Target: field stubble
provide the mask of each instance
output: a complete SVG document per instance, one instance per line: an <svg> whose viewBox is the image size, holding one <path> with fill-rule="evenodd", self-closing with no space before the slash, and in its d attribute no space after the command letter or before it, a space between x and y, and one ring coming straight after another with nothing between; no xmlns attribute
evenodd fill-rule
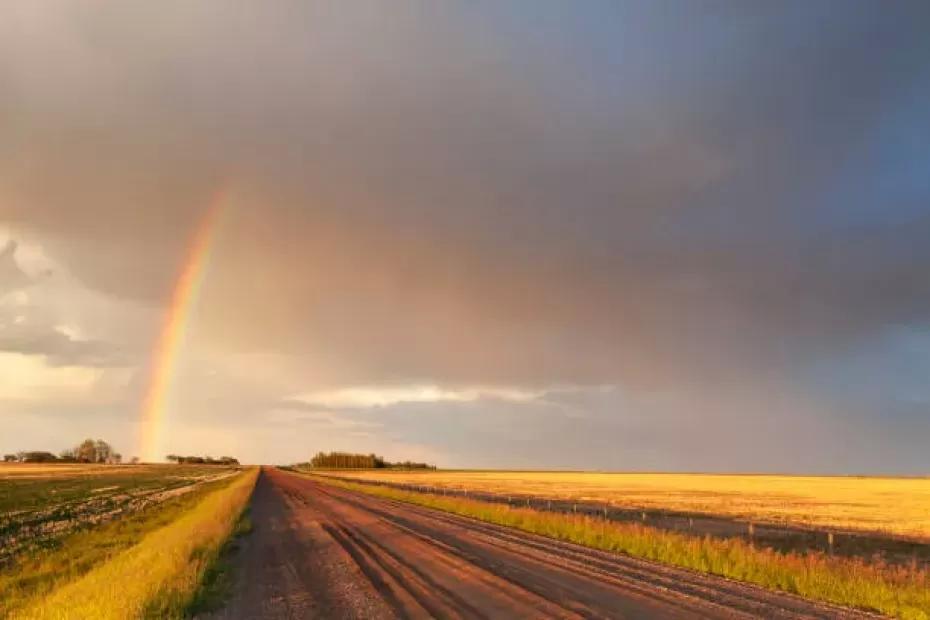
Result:
<svg viewBox="0 0 930 620"><path fill-rule="evenodd" d="M257 468L237 474L233 479L213 481L195 493L175 499L176 509L147 511L147 517L120 519L101 528L77 533L68 539L71 543L48 555L46 561L33 568L41 572L42 566L62 561L72 554L77 565L73 575L62 575L60 571L50 573L46 592L41 594L32 587L32 574L26 574L12 586L27 588L10 614L11 618L50 618L73 617L110 619L144 617L174 618L183 616L187 608L195 599L204 578L216 563L223 545L235 528L245 507L257 477ZM97 554L98 562L89 564L83 561L83 553L71 553L79 546ZM106 551L111 542L114 549Z"/></svg>
<svg viewBox="0 0 930 620"><path fill-rule="evenodd" d="M157 465L125 466L75 465L5 465L0 468L0 566L16 555L49 547L65 536L80 529L95 526L121 516L134 513L187 493L202 484L234 474L237 470L224 468Z"/></svg>

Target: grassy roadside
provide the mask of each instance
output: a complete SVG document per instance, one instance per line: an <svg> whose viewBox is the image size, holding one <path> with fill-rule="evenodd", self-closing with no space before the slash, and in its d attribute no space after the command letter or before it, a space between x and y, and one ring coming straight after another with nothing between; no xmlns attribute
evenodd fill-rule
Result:
<svg viewBox="0 0 930 620"><path fill-rule="evenodd" d="M44 550L22 553L0 571L0 618L8 617L13 611L35 603L57 588L82 576L110 558L136 544L148 533L167 525L192 508L209 494L230 484L231 478L207 483L189 493L169 499L147 509L95 527L78 531L57 540Z"/></svg>
<svg viewBox="0 0 930 620"><path fill-rule="evenodd" d="M908 620L927 620L930 616L930 573L850 559L833 557L821 553L783 554L766 549L757 549L739 539L700 538L630 523L607 522L592 517L552 513L460 498L433 495L344 481L326 477L314 477L327 484L379 497L411 503L586 546L734 579L816 600L883 613Z"/></svg>
<svg viewBox="0 0 930 620"><path fill-rule="evenodd" d="M230 597L235 579L233 564L234 556L239 547L239 539L249 534L253 527L249 512L248 506L242 513L229 537L223 545L213 562L207 566L200 586L183 610L183 617L192 617L221 609Z"/></svg>
<svg viewBox="0 0 930 620"><path fill-rule="evenodd" d="M237 476L228 484L210 493L167 524L148 533L138 543L113 556L76 579L54 590L33 604L12 613L11 618L35 619L56 618L81 618L118 619L147 617L170 618L181 617L194 599L207 571L214 565L222 547L239 521L254 486L258 473L257 468Z"/></svg>

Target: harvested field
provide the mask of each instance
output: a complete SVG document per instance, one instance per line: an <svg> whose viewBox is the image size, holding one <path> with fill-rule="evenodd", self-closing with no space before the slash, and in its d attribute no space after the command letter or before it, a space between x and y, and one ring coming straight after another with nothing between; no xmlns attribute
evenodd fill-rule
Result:
<svg viewBox="0 0 930 620"><path fill-rule="evenodd" d="M232 533L249 498L258 472L253 468L218 483L192 506L187 507L160 528L150 531L135 544L95 565L69 581L60 584L44 596L33 598L32 603L12 612L12 618L96 618L105 619L144 618L173 618L190 617L186 610L196 596L207 572L217 559L223 544Z"/></svg>
<svg viewBox="0 0 930 620"><path fill-rule="evenodd" d="M60 478L70 476L90 476L102 473L133 472L162 467L158 465L116 465L69 463L0 463L0 479L13 478Z"/></svg>
<svg viewBox="0 0 930 620"><path fill-rule="evenodd" d="M147 509L127 513L95 526L78 528L69 534L57 538L42 546L17 555L0 567L0 618L12 617L14 611L36 603L58 588L79 578L103 563L138 544L153 532L173 523L189 512L209 495L227 487L242 476L233 476L180 489L186 492L149 505Z"/></svg>
<svg viewBox="0 0 930 620"><path fill-rule="evenodd" d="M161 465L125 466L72 465L5 465L0 470L0 564L27 550L42 548L79 529L103 523L121 515L133 513L190 491L201 483L218 479L236 472L235 468Z"/></svg>
<svg viewBox="0 0 930 620"><path fill-rule="evenodd" d="M360 480L420 485L442 489L487 493L516 498L550 498L554 500L607 503L615 507L721 516L760 523L874 533L926 540L930 537L930 478L830 477L747 475L532 472L452 471L417 472L371 470L326 472L331 475Z"/></svg>

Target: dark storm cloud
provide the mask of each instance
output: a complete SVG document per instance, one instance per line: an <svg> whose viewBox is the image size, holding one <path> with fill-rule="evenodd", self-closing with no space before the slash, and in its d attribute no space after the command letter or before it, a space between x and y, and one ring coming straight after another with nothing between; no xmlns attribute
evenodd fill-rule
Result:
<svg viewBox="0 0 930 620"><path fill-rule="evenodd" d="M0 128L0 218L32 233L85 284L117 298L164 304L198 218L217 189L229 189L231 206L220 232L202 305L198 336L231 353L279 353L313 365L312 380L326 386L377 382L505 385L616 384L648 392L675 391L679 416L712 416L719 403L732 421L773 392L797 393L817 417L841 401L807 380L808 369L881 339L890 327L930 322L929 154L930 14L925 3L832 2L732 3L435 3L123 3L107 7L77 0L58 12L24 4L0 21Z"/></svg>

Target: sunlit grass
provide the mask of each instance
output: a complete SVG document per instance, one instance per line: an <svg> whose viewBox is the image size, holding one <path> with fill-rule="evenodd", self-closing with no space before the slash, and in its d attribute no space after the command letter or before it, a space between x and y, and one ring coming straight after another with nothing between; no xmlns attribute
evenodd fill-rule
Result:
<svg viewBox="0 0 930 620"><path fill-rule="evenodd" d="M758 549L739 539L702 538L631 523L608 522L594 517L547 512L461 498L420 493L319 477L326 483L380 497L407 502L586 546L743 581L817 600L860 609L871 610L910 620L925 620L930 617L930 572L869 563L856 559L832 557L822 553L784 554L766 549Z"/></svg>
<svg viewBox="0 0 930 620"><path fill-rule="evenodd" d="M248 509L242 513L231 535L227 540L215 561L207 567L200 587L193 598L189 600L184 610L184 616L196 617L200 614L205 614L222 608L231 595L235 582L233 557L238 544L239 538L251 533L253 526Z"/></svg>
<svg viewBox="0 0 930 620"><path fill-rule="evenodd" d="M516 496L531 496L574 501L611 502L620 507L699 513L771 523L855 531L862 531L930 538L930 478L838 477L759 475L561 472L462 471L409 472L376 470L329 473L349 478L413 484Z"/></svg>
<svg viewBox="0 0 930 620"><path fill-rule="evenodd" d="M192 508L167 525L148 534L137 544L116 555L79 578L53 591L40 602L11 614L11 618L48 619L72 618L119 619L149 617L166 618L179 617L196 594L206 572L214 563L220 550L238 522L257 478L257 470L251 470L240 475L226 486L209 494Z"/></svg>
<svg viewBox="0 0 930 620"><path fill-rule="evenodd" d="M138 513L127 515L108 523L78 531L52 543L45 549L19 554L0 571L0 618L7 617L13 610L33 603L67 582L75 580L115 555L136 544L148 533L169 524L194 506L210 493L230 484L229 478L220 481L207 483L191 492L168 500Z"/></svg>

